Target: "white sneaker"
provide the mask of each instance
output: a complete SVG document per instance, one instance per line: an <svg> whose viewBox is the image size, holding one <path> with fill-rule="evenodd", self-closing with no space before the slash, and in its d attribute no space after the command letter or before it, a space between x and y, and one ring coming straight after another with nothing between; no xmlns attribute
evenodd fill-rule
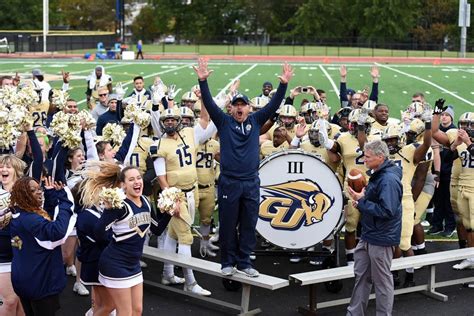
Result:
<svg viewBox="0 0 474 316"><path fill-rule="evenodd" d="M210 296L211 294L211 292L207 290L204 289L195 282L196 283L194 283L190 285L184 285L184 291L187 292L191 292L198 295L203 296Z"/></svg>
<svg viewBox="0 0 474 316"><path fill-rule="evenodd" d="M184 284L186 279L178 277L174 275L170 277L165 277L167 276L162 275L161 283L164 285L169 285Z"/></svg>
<svg viewBox="0 0 474 316"><path fill-rule="evenodd" d="M143 268L147 268L148 266L144 261L140 260L140 267Z"/></svg>
<svg viewBox="0 0 474 316"><path fill-rule="evenodd" d="M208 248L214 251L216 251L220 249L217 245L212 244L212 243L209 238L209 241Z"/></svg>
<svg viewBox="0 0 474 316"><path fill-rule="evenodd" d="M66 274L74 277L77 275L77 271L75 265L71 265L66 268Z"/></svg>
<svg viewBox="0 0 474 316"><path fill-rule="evenodd" d="M466 259L461 262L457 264L453 265L453 269L457 270L474 269L474 262L471 261L467 259Z"/></svg>
<svg viewBox="0 0 474 316"><path fill-rule="evenodd" d="M81 296L88 296L90 294L88 290L83 284L79 282L75 282L73 288L73 292L74 292Z"/></svg>

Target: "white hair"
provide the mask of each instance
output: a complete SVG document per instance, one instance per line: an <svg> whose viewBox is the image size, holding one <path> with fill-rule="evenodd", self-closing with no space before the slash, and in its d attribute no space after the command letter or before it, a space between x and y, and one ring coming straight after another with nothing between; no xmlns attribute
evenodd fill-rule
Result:
<svg viewBox="0 0 474 316"><path fill-rule="evenodd" d="M384 156L386 159L389 155L389 150L387 144L383 141L379 140L375 140L365 144L364 149L364 151L368 151L372 152L375 156Z"/></svg>

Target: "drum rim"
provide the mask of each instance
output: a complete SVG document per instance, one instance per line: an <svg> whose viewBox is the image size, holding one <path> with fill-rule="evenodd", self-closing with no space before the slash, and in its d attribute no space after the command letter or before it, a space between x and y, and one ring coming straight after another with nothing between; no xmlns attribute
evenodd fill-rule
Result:
<svg viewBox="0 0 474 316"><path fill-rule="evenodd" d="M333 234L341 230L345 223L344 214L344 199L343 186L340 182L336 175L328 165L323 161L318 158L318 156L312 153L305 151L301 149L292 148L290 149L284 149L280 151L273 153L262 160L259 165L259 171L265 164L279 156L282 156L290 154L297 154L301 155L310 156L316 159L320 162L333 173L336 178L340 188L342 203L342 208L340 212L339 218L336 224L331 232L321 240L310 246L302 248L291 248L291 250L295 250L307 248L315 246L319 244ZM272 241L266 239L271 245L282 248L282 246L274 244ZM256 231L257 234L264 238L256 228ZM260 172L259 177L260 179Z"/></svg>

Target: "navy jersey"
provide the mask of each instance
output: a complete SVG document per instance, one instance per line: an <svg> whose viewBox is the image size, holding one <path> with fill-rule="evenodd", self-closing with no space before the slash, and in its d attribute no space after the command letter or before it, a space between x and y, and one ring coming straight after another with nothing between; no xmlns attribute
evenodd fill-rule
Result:
<svg viewBox="0 0 474 316"><path fill-rule="evenodd" d="M99 269L100 275L106 278L112 278L116 280L125 279L141 274L141 270L139 262L143 251L145 236L149 229L152 221L150 204L146 198L142 196L141 198L142 206L135 205L131 200L125 199L124 207L121 209L113 209L105 210L96 225L95 230L95 240L103 240L107 238L106 231L112 229L112 240L102 253L99 263Z"/></svg>
<svg viewBox="0 0 474 316"><path fill-rule="evenodd" d="M13 255L11 247L10 227L9 223L11 219L11 213L9 207L10 193L6 191L0 187L0 273L6 272L10 272L10 268Z"/></svg>
<svg viewBox="0 0 474 316"><path fill-rule="evenodd" d="M109 243L112 237L112 232L110 229L104 238L99 240L95 240L94 230L103 212L94 207L84 209L79 212L76 225L77 233L80 242L77 251L77 257L81 263L85 263L98 261L102 252Z"/></svg>
<svg viewBox="0 0 474 316"><path fill-rule="evenodd" d="M14 290L17 295L26 299L36 300L60 293L66 285L66 278L60 245L64 243L73 228L76 221L76 216L73 212L73 197L67 188L57 192L58 204L58 215L54 221L49 221L37 214L15 208L10 225L13 256L11 277Z"/></svg>
<svg viewBox="0 0 474 316"><path fill-rule="evenodd" d="M218 129L221 146L220 154L221 174L234 178L245 179L251 179L258 176L258 169L260 161L259 152L259 138L261 126L276 112L284 98L287 86L287 84L280 83L277 91L268 104L262 109L249 115L245 122L239 123L231 116L226 114L217 106L212 97L206 80L199 82L203 102L212 120Z"/></svg>

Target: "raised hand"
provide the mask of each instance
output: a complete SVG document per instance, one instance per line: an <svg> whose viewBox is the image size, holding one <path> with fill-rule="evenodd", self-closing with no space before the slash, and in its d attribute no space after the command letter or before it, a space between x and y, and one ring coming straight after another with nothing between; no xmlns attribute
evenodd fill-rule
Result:
<svg viewBox="0 0 474 316"><path fill-rule="evenodd" d="M374 65L371 68L370 73L373 79L379 78L380 77L379 70L378 66Z"/></svg>
<svg viewBox="0 0 474 316"><path fill-rule="evenodd" d="M341 65L340 70L340 74L341 78L345 79L347 75L347 69L345 65Z"/></svg>
<svg viewBox="0 0 474 316"><path fill-rule="evenodd" d="M207 59L201 58L199 58L198 61L198 66L193 66L193 68L198 76L198 79L202 81L206 80L210 75L213 71L208 69L208 63Z"/></svg>
<svg viewBox="0 0 474 316"><path fill-rule="evenodd" d="M168 91L168 99L173 101L176 96L181 90L181 88L180 88L176 90L176 85L173 84L169 86Z"/></svg>
<svg viewBox="0 0 474 316"><path fill-rule="evenodd" d="M302 87L300 86L298 86L290 90L290 98L294 99L297 95L299 95L301 92Z"/></svg>
<svg viewBox="0 0 474 316"><path fill-rule="evenodd" d="M303 137L305 135L306 131L305 132L306 126L306 122L305 124L304 120L298 124L296 128L296 132L295 135L299 138Z"/></svg>
<svg viewBox="0 0 474 316"><path fill-rule="evenodd" d="M449 106L444 106L445 100L445 99L440 98L435 102L435 106L433 110L433 115L439 115L445 111L448 107Z"/></svg>
<svg viewBox="0 0 474 316"><path fill-rule="evenodd" d="M427 122L432 120L432 112L430 108L426 108L421 115L421 117L420 117L423 122Z"/></svg>
<svg viewBox="0 0 474 316"><path fill-rule="evenodd" d="M279 78L281 83L283 84L287 84L290 81L294 74L293 68L286 62L283 65L283 70L281 75L277 77Z"/></svg>
<svg viewBox="0 0 474 316"><path fill-rule="evenodd" d="M67 84L68 84L70 80L70 74L69 72L65 72L64 70L61 71L63 82Z"/></svg>
<svg viewBox="0 0 474 316"><path fill-rule="evenodd" d="M236 95L237 92L240 85L240 79L235 79L237 80L234 80L229 88L229 94L230 92L233 96Z"/></svg>
<svg viewBox="0 0 474 316"><path fill-rule="evenodd" d="M117 95L117 99L120 101L122 100L125 94L128 87L124 89L122 83L120 82L116 84L115 91Z"/></svg>

